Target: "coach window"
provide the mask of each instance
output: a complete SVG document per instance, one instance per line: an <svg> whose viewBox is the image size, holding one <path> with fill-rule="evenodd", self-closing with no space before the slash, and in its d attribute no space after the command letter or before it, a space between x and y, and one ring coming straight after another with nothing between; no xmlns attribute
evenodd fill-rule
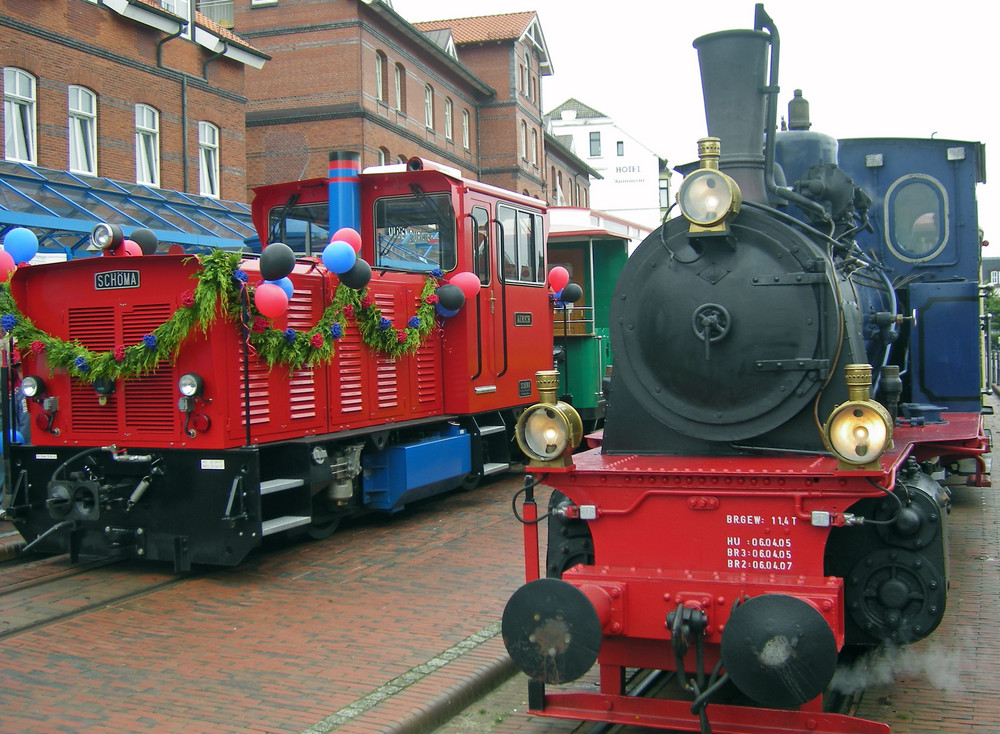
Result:
<svg viewBox="0 0 1000 734"><path fill-rule="evenodd" d="M903 177L890 186L885 198L886 232L889 247L896 256L905 261L920 262L933 259L944 249L948 238L948 203L946 191L937 179L921 174L915 174Z"/></svg>
<svg viewBox="0 0 1000 734"><path fill-rule="evenodd" d="M375 201L376 266L387 269L427 272L437 269L448 271L456 267L455 219L449 193L426 194L420 193L415 196L384 198Z"/></svg>
<svg viewBox="0 0 1000 734"><path fill-rule="evenodd" d="M490 263L489 240L488 235L490 226L488 210L479 206L473 208L470 220L475 223L475 240L474 265L476 274L484 285L489 283L491 278Z"/></svg>
<svg viewBox="0 0 1000 734"><path fill-rule="evenodd" d="M538 214L514 209L510 207L501 205L497 207L497 215L503 238L503 243L501 255L503 279L508 282L541 283L544 276L542 264L544 254L542 217Z"/></svg>

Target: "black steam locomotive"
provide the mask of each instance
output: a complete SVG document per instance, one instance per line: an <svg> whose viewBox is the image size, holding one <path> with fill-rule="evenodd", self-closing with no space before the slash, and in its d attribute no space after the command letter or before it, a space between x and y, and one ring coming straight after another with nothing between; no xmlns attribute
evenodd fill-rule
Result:
<svg viewBox="0 0 1000 734"><path fill-rule="evenodd" d="M516 434L530 460L523 510L529 582L511 597L503 617L503 638L514 661L529 675L530 708L535 714L699 732L886 732L889 727L832 712L823 699L840 660L873 645L910 643L931 634L945 614L947 587L948 474L988 484L979 351L978 271L980 244L975 218L975 183L983 179L983 147L967 141L839 140L811 131L800 94L790 104L788 131L777 132L778 33L759 4L754 29L713 33L695 40L701 65L709 132L678 193L679 213L647 238L629 259L619 278L609 320L615 367L606 390L607 418L603 435L588 438L597 448L574 454L582 431L571 407L556 400L551 375L539 375L540 402L521 416ZM677 682L662 699L639 698L626 687L626 669L666 670ZM537 567L536 484L551 485L545 575ZM601 691L545 690L581 677L597 662ZM951 349L933 349L946 324ZM837 164L840 148L849 152L847 169Z"/></svg>

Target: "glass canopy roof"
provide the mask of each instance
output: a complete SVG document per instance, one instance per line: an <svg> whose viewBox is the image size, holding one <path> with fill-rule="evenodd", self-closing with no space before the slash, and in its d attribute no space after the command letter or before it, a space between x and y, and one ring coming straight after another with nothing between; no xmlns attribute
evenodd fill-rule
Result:
<svg viewBox="0 0 1000 734"><path fill-rule="evenodd" d="M255 237L248 205L146 186L40 168L8 161L0 161L0 239L13 227L27 227L39 237L39 253L61 254L67 259L95 254L88 250L90 234L96 224L104 222L120 225L127 236L135 229L145 227L156 233L161 252L176 244L193 253L203 252L215 248L244 249L246 239Z"/></svg>

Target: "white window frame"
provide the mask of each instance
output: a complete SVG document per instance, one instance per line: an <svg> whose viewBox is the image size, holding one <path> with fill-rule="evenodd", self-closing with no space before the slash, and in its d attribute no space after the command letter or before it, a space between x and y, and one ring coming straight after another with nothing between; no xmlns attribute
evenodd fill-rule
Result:
<svg viewBox="0 0 1000 734"><path fill-rule="evenodd" d="M11 67L4 67L3 105L4 115L4 152L6 160L37 165L37 152L36 148L37 134L37 101L36 96L37 82L35 77L22 69Z"/></svg>
<svg viewBox="0 0 1000 734"><path fill-rule="evenodd" d="M446 97L444 107L444 131L446 139L450 141L453 139L453 125L452 121L453 111L453 103L450 98Z"/></svg>
<svg viewBox="0 0 1000 734"><path fill-rule="evenodd" d="M524 120L520 121L519 146L520 157L525 160L527 159L527 126Z"/></svg>
<svg viewBox="0 0 1000 734"><path fill-rule="evenodd" d="M462 123L462 136L464 149L469 150L470 148L470 115L468 110L463 110Z"/></svg>
<svg viewBox="0 0 1000 734"><path fill-rule="evenodd" d="M404 112L404 96L405 70L398 62L394 67L394 88L395 100L394 109L400 112Z"/></svg>
<svg viewBox="0 0 1000 734"><path fill-rule="evenodd" d="M74 173L80 173L97 177L97 94L85 87L72 85L68 87L68 128L69 152L69 170Z"/></svg>
<svg viewBox="0 0 1000 734"><path fill-rule="evenodd" d="M136 182L140 184L160 187L160 152L159 129L159 111L148 105L138 103L135 107L136 126L135 131Z"/></svg>
<svg viewBox="0 0 1000 734"><path fill-rule="evenodd" d="M199 190L201 195L211 198L220 198L221 194L220 167L220 132L218 126L206 121L198 121L199 156Z"/></svg>
<svg viewBox="0 0 1000 734"><path fill-rule="evenodd" d="M524 93L528 96L529 100L533 99L531 80L531 56L530 51L526 49L524 52L525 83Z"/></svg>
<svg viewBox="0 0 1000 734"><path fill-rule="evenodd" d="M384 85L384 66L386 62L386 56L380 51L376 51L375 77L376 89L376 99L380 102L385 102Z"/></svg>
<svg viewBox="0 0 1000 734"><path fill-rule="evenodd" d="M538 135L536 130L532 128L531 135L532 140L531 149L531 163L536 166L538 162L537 152L538 144Z"/></svg>
<svg viewBox="0 0 1000 734"><path fill-rule="evenodd" d="M425 86L424 102L425 122L425 127L429 130L434 130L434 96L433 87L429 84Z"/></svg>

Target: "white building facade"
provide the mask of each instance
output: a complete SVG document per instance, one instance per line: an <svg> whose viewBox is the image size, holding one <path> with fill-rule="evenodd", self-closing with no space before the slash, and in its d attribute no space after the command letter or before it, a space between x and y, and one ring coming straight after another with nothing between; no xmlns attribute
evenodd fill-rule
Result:
<svg viewBox="0 0 1000 734"><path fill-rule="evenodd" d="M624 131L608 116L571 98L547 114L546 118L551 134L603 177L591 181L590 204L592 208L653 229L662 221L662 208L669 196L669 170L661 182L661 171L665 171L666 163L657 154Z"/></svg>

